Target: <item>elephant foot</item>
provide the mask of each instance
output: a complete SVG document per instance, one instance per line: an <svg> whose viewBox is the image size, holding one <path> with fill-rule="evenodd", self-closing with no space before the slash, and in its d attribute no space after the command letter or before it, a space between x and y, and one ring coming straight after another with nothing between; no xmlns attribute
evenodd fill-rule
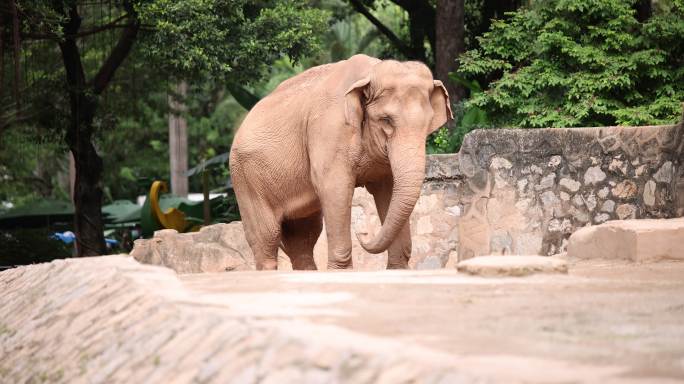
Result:
<svg viewBox="0 0 684 384"><path fill-rule="evenodd" d="M404 264L388 264L387 268L388 270L395 269L408 269L408 264L406 263L402 263Z"/></svg>
<svg viewBox="0 0 684 384"><path fill-rule="evenodd" d="M351 260L345 262L333 261L329 261L327 264L327 269L330 270L337 270L352 269L353 267Z"/></svg>
<svg viewBox="0 0 684 384"><path fill-rule="evenodd" d="M277 270L277 261L275 260L267 259L256 263L256 269L259 270Z"/></svg>
<svg viewBox="0 0 684 384"><path fill-rule="evenodd" d="M301 258L295 258L292 261L293 270L317 270L317 267L311 256L311 260L301 260Z"/></svg>
<svg viewBox="0 0 684 384"><path fill-rule="evenodd" d="M408 269L408 259L403 258L399 260L389 260L388 262L387 269Z"/></svg>
<svg viewBox="0 0 684 384"><path fill-rule="evenodd" d="M328 256L327 269L331 270L352 269L353 268L351 245L338 250L329 250Z"/></svg>

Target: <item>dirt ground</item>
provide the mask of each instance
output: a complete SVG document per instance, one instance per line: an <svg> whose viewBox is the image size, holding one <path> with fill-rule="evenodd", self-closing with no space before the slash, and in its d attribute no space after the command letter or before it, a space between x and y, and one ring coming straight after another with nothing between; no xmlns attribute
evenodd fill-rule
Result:
<svg viewBox="0 0 684 384"><path fill-rule="evenodd" d="M520 278L484 278L468 276L448 270L424 271L341 272L253 272L183 275L180 281L200 300L231 317L261 319L298 320L340 327L372 338L397 340L407 346L425 348L450 355L460 370L489 382L684 382L684 262L665 262L642 264L608 261L572 262L569 275L539 275Z"/></svg>

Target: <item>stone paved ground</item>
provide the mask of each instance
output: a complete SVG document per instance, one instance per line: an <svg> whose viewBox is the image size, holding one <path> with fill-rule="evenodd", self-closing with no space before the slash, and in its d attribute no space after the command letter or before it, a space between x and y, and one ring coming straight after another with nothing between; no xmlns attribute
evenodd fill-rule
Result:
<svg viewBox="0 0 684 384"><path fill-rule="evenodd" d="M466 276L450 271L316 272L241 272L176 276L171 270L141 265L126 256L61 261L0 272L0 382L82 382L97 383L240 382L293 383L318 382L446 382L598 382L607 383L656 382L681 382L684 378L684 262L663 262L655 264L592 261L571 265L569 275L543 275L520 278L485 278Z"/></svg>

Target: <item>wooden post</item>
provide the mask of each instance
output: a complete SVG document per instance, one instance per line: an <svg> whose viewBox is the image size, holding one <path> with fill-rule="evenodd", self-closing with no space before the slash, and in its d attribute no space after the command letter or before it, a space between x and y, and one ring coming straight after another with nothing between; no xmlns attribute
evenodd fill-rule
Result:
<svg viewBox="0 0 684 384"><path fill-rule="evenodd" d="M203 212L204 224L205 226L211 224L211 215L210 206L209 191L208 170L205 168L202 173L203 201Z"/></svg>
<svg viewBox="0 0 684 384"><path fill-rule="evenodd" d="M186 108L183 100L177 100L174 95L170 95L168 100L170 109L169 116L169 145L171 193L177 196L186 197L188 193L188 178L184 174L187 170L188 166L187 145L187 122L184 116L182 115ZM177 85L176 92L179 98L184 98L187 92L187 83L183 81Z"/></svg>
<svg viewBox="0 0 684 384"><path fill-rule="evenodd" d="M69 184L70 198L72 203L74 202L75 192L76 169L75 164L75 160L72 152L70 151L68 152L69 160Z"/></svg>

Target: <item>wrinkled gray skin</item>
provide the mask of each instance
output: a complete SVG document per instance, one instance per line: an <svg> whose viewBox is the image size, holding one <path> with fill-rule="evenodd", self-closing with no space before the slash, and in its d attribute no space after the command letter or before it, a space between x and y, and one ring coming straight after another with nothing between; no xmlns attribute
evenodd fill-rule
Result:
<svg viewBox="0 0 684 384"><path fill-rule="evenodd" d="M282 83L250 111L235 136L230 155L231 176L245 228L246 238L253 251L258 269L277 269L277 247L282 247L296 269L316 269L313 257L313 248L325 221L328 239L328 269L350 268L352 247L350 227L352 195L355 187L364 185L373 196L383 225L374 239L360 239L362 247L373 254L388 250L388 268L406 268L411 252L409 217L419 196L424 177L426 136L452 118L447 92L426 66L416 62L383 61L363 55L356 55L347 60L312 68Z"/></svg>

